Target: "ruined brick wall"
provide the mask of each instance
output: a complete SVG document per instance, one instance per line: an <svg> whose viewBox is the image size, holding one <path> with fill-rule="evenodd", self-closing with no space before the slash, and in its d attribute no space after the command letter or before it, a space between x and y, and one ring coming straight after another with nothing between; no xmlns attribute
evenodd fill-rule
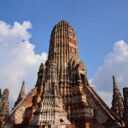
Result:
<svg viewBox="0 0 128 128"><path fill-rule="evenodd" d="M94 111L94 115L92 120L91 123L90 127L93 128L116 128L120 126L121 125L117 124L116 119L117 119L113 114L108 106L104 103L103 104L102 98L101 100L97 94L95 95L96 92L94 91L92 87L87 87L86 85L85 89L86 88L85 90L87 94L88 103L91 105ZM104 106L104 110L103 108Z"/></svg>
<svg viewBox="0 0 128 128"><path fill-rule="evenodd" d="M13 109L10 113L9 118L4 122L4 126L12 126L14 124L20 124L24 122L26 118L26 110L32 106L33 102L31 101L33 101L33 97L35 96L37 92L37 88L36 88L32 89L32 91L25 97L26 98L22 100L24 101L20 101L22 102L18 104L20 105L18 105L14 108Z"/></svg>

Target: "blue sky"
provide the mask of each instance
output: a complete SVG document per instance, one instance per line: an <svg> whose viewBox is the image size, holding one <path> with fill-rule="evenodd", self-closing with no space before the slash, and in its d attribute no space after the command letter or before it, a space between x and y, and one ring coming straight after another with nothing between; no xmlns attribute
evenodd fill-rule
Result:
<svg viewBox="0 0 128 128"><path fill-rule="evenodd" d="M49 46L50 34L54 25L61 20L66 20L72 25L75 30L77 36L80 58L85 63L88 73L88 79L94 79L98 91L104 90L108 92L100 95L106 96L111 93L112 89L112 84L111 77L114 73L117 77L121 86L120 88L124 87L128 82L126 76L128 76L128 60L128 14L128 0L0 0L0 20L7 24L18 27L17 25L14 25L14 22L17 21L20 27L18 34L20 34L20 30L24 29L23 34L24 32L31 44L25 44L28 49L34 57L30 64L36 59L36 61L44 57L42 56L38 57L35 55L39 55L43 52L47 54ZM23 21L29 21L32 25L32 29L30 29L24 28ZM7 78L5 74L2 81L0 78L0 85L8 85L3 82ZM11 62L20 62L16 58L20 53L15 55L15 61L12 58ZM37 73L37 69L40 62L40 60L33 71ZM32 66L27 63L25 69L23 66L23 70L27 69ZM36 47L33 54L33 49L31 46L33 43ZM32 37L31 36L30 40L27 32L31 33ZM31 69L25 74L32 74ZM24 75L24 77L18 77L20 81L27 75ZM0 62L0 69L4 70L3 65L2 67ZM31 25L27 22L28 28L30 28ZM8 35L7 38L11 38L13 43L12 37ZM21 42L25 37L20 37ZM31 81L31 77L29 77L27 81ZM7 26L2 23L1 22L2 26L6 26L3 31ZM12 73L10 70L10 74L15 73L15 69ZM9 57L4 57L3 61ZM13 69L11 66L8 69ZM13 80L12 85L15 83ZM2 38L0 32L0 38ZM6 60L5 63L9 63ZM8 56L9 54L4 53ZM25 56L27 54L24 52ZM5 65L5 70L7 67ZM30 85L32 86L34 82ZM6 42L7 44L10 42ZM31 47L27 47L28 45ZM10 78L9 74L8 78Z"/></svg>
<svg viewBox="0 0 128 128"><path fill-rule="evenodd" d="M70 0L0 0L0 19L10 24L11 24L15 21L22 22L26 20L31 22L33 27L30 31L32 35L31 41L36 47L35 52L40 53L43 51L46 52L48 51L50 34L53 27L58 21L64 19L68 21L74 28L76 32L81 60L85 61L88 72L88 76L93 78L93 74L96 70L99 65L103 63L104 57L107 53L111 51L113 46L113 43L119 40L123 40L128 41L128 1L126 0Z"/></svg>

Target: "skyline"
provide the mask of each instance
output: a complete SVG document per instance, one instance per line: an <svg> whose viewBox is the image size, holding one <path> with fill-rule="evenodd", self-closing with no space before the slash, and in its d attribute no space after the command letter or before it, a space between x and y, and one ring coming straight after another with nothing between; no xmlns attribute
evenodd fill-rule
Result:
<svg viewBox="0 0 128 128"><path fill-rule="evenodd" d="M1 74L0 82L0 86L3 90L3 85L9 88L16 87L20 87L16 91L17 95L21 85L21 80L26 80L27 85L27 91L30 91L30 88L34 87L37 76L38 67L41 62L45 61L46 55L48 51L50 36L53 26L58 22L63 19L69 22L74 29L76 33L78 44L79 54L81 59L85 64L88 74L88 79L93 79L95 85L96 91L99 91L102 95L109 96L105 99L107 100L111 97L112 87L112 75L115 75L121 89L128 84L127 76L128 72L127 64L128 64L127 58L128 58L128 40L128 16L127 14L128 10L127 6L128 2L125 0L104 1L100 0L98 2L94 0L88 1L89 0L79 2L78 0L62 1L57 0L53 2L54 1L39 0L38 2L34 0L24 0L20 1L12 0L0 0L0 21L2 21L0 25L1 30L0 37L1 41L0 44L0 48L2 49L0 57L1 60L0 65ZM10 32L6 33L6 37L4 34L4 27L7 30L18 30L11 35ZM18 75L13 72L19 71L18 77L14 78L15 77L10 78L11 74ZM20 56L20 52L24 53L25 57L27 54L30 56L25 59ZM9 51L10 52L17 49L19 47L15 55L10 55ZM8 49L2 45L6 43L7 41ZM11 64L12 65L8 66L8 58ZM21 48L27 48L28 52L27 52ZM8 68L10 76L6 74ZM9 82L5 82L5 79L9 79ZM20 65L16 68L12 68L17 66L16 63ZM6 27L10 24L10 28ZM24 43L28 41L28 44ZM16 45L18 41L19 45ZM31 77L34 79L31 81ZM21 34L20 31L23 33L25 34ZM5 40L8 38L10 40ZM13 85L8 85L10 83ZM40 54L43 53L43 55ZM32 65L35 64L35 66ZM110 99L109 102L110 105Z"/></svg>

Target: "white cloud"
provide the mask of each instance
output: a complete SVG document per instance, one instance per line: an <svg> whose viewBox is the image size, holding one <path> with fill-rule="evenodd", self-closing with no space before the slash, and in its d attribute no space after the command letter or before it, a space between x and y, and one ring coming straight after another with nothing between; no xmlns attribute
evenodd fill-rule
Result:
<svg viewBox="0 0 128 128"><path fill-rule="evenodd" d="M107 101L110 106L112 98L110 98L110 94L111 94L113 88L112 85L112 75L115 75L119 86L122 92L122 88L128 85L128 54L128 44L125 42L121 40L122 41L119 41L114 44L113 51L106 56L104 62L104 64L100 66L99 67L94 75L93 82L94 86L95 84L95 89L99 91L98 92L104 91L105 95L106 93L106 98L108 97L109 101ZM102 92L100 95L104 97ZM108 96L107 95L108 93Z"/></svg>
<svg viewBox="0 0 128 128"><path fill-rule="evenodd" d="M111 106L112 94L112 92L101 91L97 91L98 95L103 99L108 106Z"/></svg>
<svg viewBox="0 0 128 128"><path fill-rule="evenodd" d="M33 27L29 21L25 21L21 24L15 21L13 25L10 25L2 21L0 21L0 88L4 89L5 88L9 88L10 92L10 101L13 102L16 100L23 80L26 80L27 84L26 82L27 91L28 91L35 86L35 81L36 83L38 69L41 62L45 62L47 55L46 53L41 53L41 55L35 54L34 50L35 48L35 46L29 42L30 37L31 39L31 34L27 30Z"/></svg>
<svg viewBox="0 0 128 128"><path fill-rule="evenodd" d="M90 86L93 88L95 88L94 84L93 83L93 79L89 79L88 81Z"/></svg>

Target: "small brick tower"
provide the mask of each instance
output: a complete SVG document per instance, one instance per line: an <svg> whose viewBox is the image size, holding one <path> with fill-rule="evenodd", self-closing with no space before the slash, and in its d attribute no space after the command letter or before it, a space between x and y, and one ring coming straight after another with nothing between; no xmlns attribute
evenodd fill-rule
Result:
<svg viewBox="0 0 128 128"><path fill-rule="evenodd" d="M21 88L17 101L15 103L14 107L18 105L23 98L25 98L26 94L25 93L25 81L23 81L22 84Z"/></svg>
<svg viewBox="0 0 128 128"><path fill-rule="evenodd" d="M119 89L116 81L114 76L112 76L113 80L113 95L112 106L112 110L116 115L117 116L121 119L119 120L122 120L124 109L123 101L123 97Z"/></svg>
<svg viewBox="0 0 128 128"><path fill-rule="evenodd" d="M8 103L9 90L7 89L6 88L3 92L2 97L0 104L0 121L1 121L8 116L9 112L9 101Z"/></svg>

